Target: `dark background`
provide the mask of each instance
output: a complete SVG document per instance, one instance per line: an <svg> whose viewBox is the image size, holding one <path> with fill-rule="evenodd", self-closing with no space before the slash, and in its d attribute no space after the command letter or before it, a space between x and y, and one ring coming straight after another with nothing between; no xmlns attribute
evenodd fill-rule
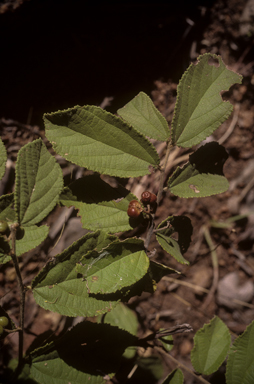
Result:
<svg viewBox="0 0 254 384"><path fill-rule="evenodd" d="M42 125L42 114L77 105L92 104L99 105L105 96L113 96L114 100L108 110L114 113L141 90L148 93L155 88L154 81L158 79L178 81L190 62L189 55L192 40L200 40L203 30L209 22L210 11L213 1L200 0L154 1L98 1L90 2L74 0L32 0L27 1L13 12L9 11L0 15L0 48L1 54L0 85L0 117L11 118L26 124L30 112L29 123ZM191 29L185 18L190 18L195 24ZM207 11L205 16L201 16L201 6L205 6Z"/></svg>

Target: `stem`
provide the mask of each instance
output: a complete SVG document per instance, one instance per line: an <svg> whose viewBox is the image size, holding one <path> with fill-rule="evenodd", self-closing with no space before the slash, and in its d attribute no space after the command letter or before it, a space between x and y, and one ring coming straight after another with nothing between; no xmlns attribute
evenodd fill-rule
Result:
<svg viewBox="0 0 254 384"><path fill-rule="evenodd" d="M160 179L159 190L157 196L157 200L158 204L159 204L162 197L163 187L164 183L165 171L169 156L170 152L172 148L170 141L168 141L167 144L165 157L163 167L161 169Z"/></svg>
<svg viewBox="0 0 254 384"><path fill-rule="evenodd" d="M16 369L15 376L16 377L18 376L21 370L23 359L23 344L24 322L24 316L25 296L26 290L22 280L21 274L16 254L16 232L18 227L18 223L13 223L10 228L11 232L11 238L12 248L10 254L12 258L14 265L17 277L20 293L20 318L19 322L20 327L19 332L19 348L18 365Z"/></svg>
<svg viewBox="0 0 254 384"><path fill-rule="evenodd" d="M209 305L217 289L219 278L219 272L218 259L217 255L216 248L213 243L209 230L206 226L203 232L211 253L213 269L213 280L212 285L207 296L202 305L200 309L204 311Z"/></svg>
<svg viewBox="0 0 254 384"><path fill-rule="evenodd" d="M146 237L144 244L145 249L148 249L150 242L154 229L154 215L150 215L149 226L149 227Z"/></svg>
<svg viewBox="0 0 254 384"><path fill-rule="evenodd" d="M172 148L170 141L168 141L167 144L165 157L163 165L161 168L160 180L158 193L157 196L157 203L159 206L160 201L162 197L164 181L165 173L166 166L168 161L169 155ZM152 235L154 231L154 219L155 211L153 215L150 215L150 220L149 227L145 241L144 245L146 249L148 249Z"/></svg>
<svg viewBox="0 0 254 384"><path fill-rule="evenodd" d="M206 384L211 384L201 376L197 375L190 369L188 367L181 363L172 356L171 355L167 353L159 347L155 347L157 346L153 347L160 353L161 353L170 359L178 366L187 371L198 380Z"/></svg>

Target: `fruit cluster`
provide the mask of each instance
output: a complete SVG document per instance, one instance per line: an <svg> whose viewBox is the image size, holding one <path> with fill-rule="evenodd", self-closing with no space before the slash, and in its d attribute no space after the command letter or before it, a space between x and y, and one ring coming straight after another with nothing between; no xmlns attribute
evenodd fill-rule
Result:
<svg viewBox="0 0 254 384"><path fill-rule="evenodd" d="M129 204L127 212L128 216L132 218L138 218L140 214L143 210L143 209L140 203L136 200L132 200Z"/></svg>
<svg viewBox="0 0 254 384"><path fill-rule="evenodd" d="M146 192L143 192L141 196L141 200L144 205L148 205L148 204L152 205L156 203L157 199L157 196L154 194L148 191L144 191Z"/></svg>
<svg viewBox="0 0 254 384"><path fill-rule="evenodd" d="M130 218L138 218L140 215L144 210L140 202L136 200L132 200L129 204L128 208L127 213ZM146 206L151 205L151 206L155 205L157 200L157 196L154 194L148 191L146 191L142 193L141 197L141 201L144 206ZM148 212L149 213L150 212L146 211L144 212Z"/></svg>
<svg viewBox="0 0 254 384"><path fill-rule="evenodd" d="M7 317L3 316L1 317L0 318L0 334L1 336L3 332L5 327L8 325L9 321Z"/></svg>

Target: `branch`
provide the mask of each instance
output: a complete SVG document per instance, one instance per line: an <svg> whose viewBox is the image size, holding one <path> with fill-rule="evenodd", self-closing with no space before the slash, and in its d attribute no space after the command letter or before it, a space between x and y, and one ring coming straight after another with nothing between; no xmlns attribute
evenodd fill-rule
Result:
<svg viewBox="0 0 254 384"><path fill-rule="evenodd" d="M10 253L15 269L17 277L20 293L20 318L19 323L20 321L20 327L18 328L19 332L19 350L18 365L15 372L15 378L17 378L21 370L23 361L23 345L24 323L24 316L25 296L26 290L24 285L23 282L18 262L16 254L16 232L19 226L19 223L15 223L10 226L11 236L11 240L12 248Z"/></svg>

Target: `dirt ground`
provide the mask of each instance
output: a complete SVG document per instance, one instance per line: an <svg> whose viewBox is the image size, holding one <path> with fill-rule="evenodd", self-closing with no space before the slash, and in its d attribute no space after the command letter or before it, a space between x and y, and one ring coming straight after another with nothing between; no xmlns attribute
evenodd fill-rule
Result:
<svg viewBox="0 0 254 384"><path fill-rule="evenodd" d="M162 278L154 295L145 294L130 301L129 306L137 313L140 323L140 337L150 330L155 330L185 323L191 324L194 332L174 336L174 348L170 354L191 369L190 356L195 332L215 315L219 316L228 326L234 338L241 333L254 318L254 145L254 32L253 28L254 2L240 0L214 1L210 14L209 22L198 36L192 40L188 54L189 62L194 61L200 53L211 52L221 55L224 62L232 69L243 75L242 85L237 85L224 95L234 106L234 110L230 118L212 136L212 140L220 140L227 150L229 157L224 166L224 172L230 183L229 190L225 193L215 196L200 199L182 199L169 194L164 196L163 201L156 212L156 219L158 223L170 215L186 215L191 219L194 230L191 245L184 257L190 261L189 267L181 265L163 251L153 238L150 246L151 250L156 248L157 252L154 259L180 271L182 275ZM56 208L48 218L47 224L51 225L50 236L41 247L23 256L21 266L24 283L28 285L48 259L84 233L75 217L75 212L72 212L64 234L56 248L52 249L59 236L62 224L61 215L63 208ZM39 137L44 138L43 126L26 124L9 115L0 119L1 137L7 148L8 156L7 171L1 187L1 194L11 192L13 188L15 159L19 148L28 142ZM27 296L25 325L26 333L24 349L30 345L36 335L48 330L59 333L71 326L71 321L55 313L48 312L37 306L29 292ZM7 310L13 321L17 322L19 311L19 298L14 269L10 263L0 268L0 289L1 305ZM175 101L177 84L174 79L156 77L151 94L155 104L170 124ZM4 357L4 365L11 358L17 356L18 344L16 334L5 339L0 352ZM138 180L130 180L127 185L138 197L141 189L158 188L152 175ZM169 176L175 167L187 162L189 151L177 150L173 154L167 172ZM76 173L81 172L59 158L67 183L72 172ZM222 366L217 374L207 378L212 383L224 383L225 366ZM175 368L174 364L163 356L164 377ZM185 384L193 384L199 382L185 371ZM218 262L218 269L214 263L210 251L214 252Z"/></svg>

